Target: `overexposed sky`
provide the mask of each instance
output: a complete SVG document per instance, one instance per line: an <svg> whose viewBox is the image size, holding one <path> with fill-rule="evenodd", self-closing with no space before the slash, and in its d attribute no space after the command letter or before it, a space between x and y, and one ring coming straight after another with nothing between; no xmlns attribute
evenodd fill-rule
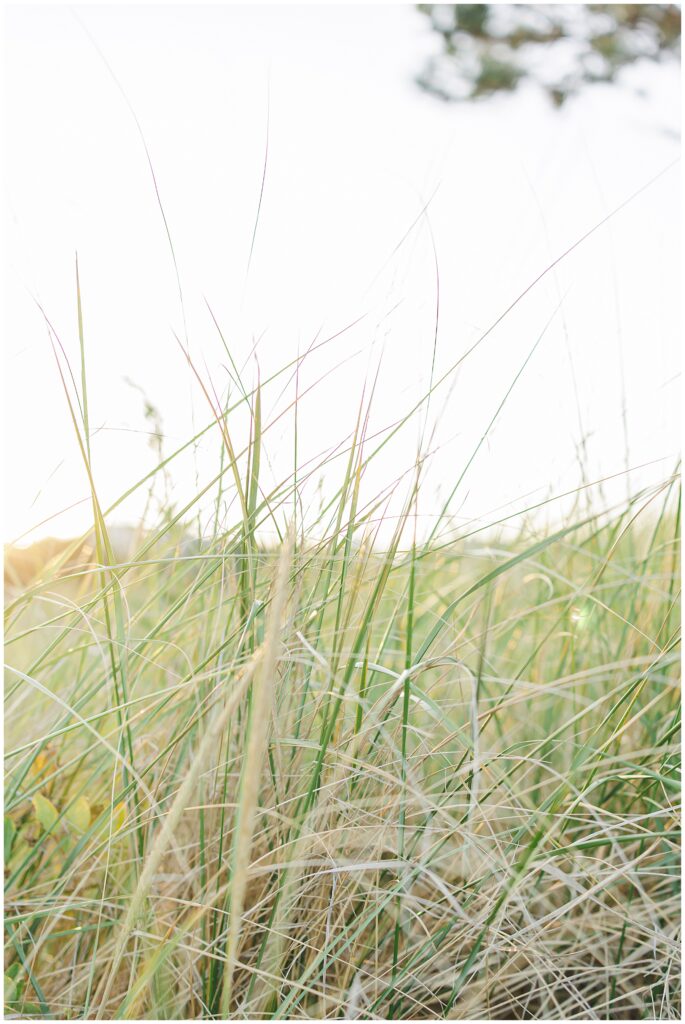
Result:
<svg viewBox="0 0 685 1024"><path fill-rule="evenodd" d="M532 88L485 104L447 106L419 91L412 79L438 41L412 6L94 6L5 8L6 392L5 537L11 541L50 517L36 532L68 535L89 526L87 483L39 303L79 376L74 257L78 250L85 330L93 456L101 503L106 507L153 465L138 385L161 411L167 454L212 417L173 334L187 335L195 363L221 391L227 383L226 356L205 304L209 304L247 381L266 378L313 342L362 321L301 364L300 391L327 375L301 402L299 441L302 462L334 448L353 430L364 380L380 369L370 430L381 430L410 408L429 382L439 279L437 376L452 365L551 261L660 172L666 172L546 276L436 393L431 412L442 412L433 461L421 495L427 522L456 479L537 337L550 325L454 499L459 518L496 518L495 509L521 507L578 485L578 438L585 432L590 477L619 472L626 466L622 394L631 466L663 460L631 475L631 487L667 476L676 461L679 395L679 166L666 170L679 155L679 79L674 66L634 68L620 88L596 87L557 113ZM364 482L369 497L412 465L419 421L398 436ZM211 438L178 464L172 483L179 504L216 471L218 446ZM267 481L286 477L292 464L292 417L285 416L267 432ZM142 129L176 253L185 306L185 329L173 264L147 158L129 102ZM286 407L295 393L289 373L265 392L267 417ZM249 273L247 267L263 172L268 109L269 147L261 211ZM142 514L143 494L118 511L119 521ZM321 484L324 492L339 481L331 465ZM316 502L317 474L313 475L304 501Z"/></svg>

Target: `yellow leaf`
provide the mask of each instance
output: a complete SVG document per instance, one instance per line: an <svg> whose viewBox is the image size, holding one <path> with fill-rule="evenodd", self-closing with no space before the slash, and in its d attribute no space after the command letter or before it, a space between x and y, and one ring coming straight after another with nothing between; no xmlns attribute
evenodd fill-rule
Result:
<svg viewBox="0 0 685 1024"><path fill-rule="evenodd" d="M117 804L113 812L113 831L118 831L123 827L126 817L126 805L122 802Z"/></svg>
<svg viewBox="0 0 685 1024"><path fill-rule="evenodd" d="M35 779L47 776L56 764L56 760L55 751L49 743L43 750L36 755L31 764L30 769L30 775Z"/></svg>
<svg viewBox="0 0 685 1024"><path fill-rule="evenodd" d="M110 816L105 818L102 823L98 828L98 832L104 836L113 835L122 829L126 818L126 806L124 802L119 802L110 812Z"/></svg>
<svg viewBox="0 0 685 1024"><path fill-rule="evenodd" d="M38 820L44 830L49 831L55 824L59 816L58 811L49 799L41 794L36 794L32 799L32 803Z"/></svg>
<svg viewBox="0 0 685 1024"><path fill-rule="evenodd" d="M80 796L77 800L72 803L65 812L65 817L71 826L81 833L85 832L89 827L91 820L91 811L89 803L85 796Z"/></svg>
<svg viewBox="0 0 685 1024"><path fill-rule="evenodd" d="M24 834L20 833L13 845L9 867L14 870L19 865L23 864L24 860L31 854L32 846L27 840Z"/></svg>

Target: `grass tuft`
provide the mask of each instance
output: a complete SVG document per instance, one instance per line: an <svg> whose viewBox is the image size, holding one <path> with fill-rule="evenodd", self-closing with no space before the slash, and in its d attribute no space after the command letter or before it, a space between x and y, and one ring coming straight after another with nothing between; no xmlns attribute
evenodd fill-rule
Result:
<svg viewBox="0 0 685 1024"><path fill-rule="evenodd" d="M301 461L302 362L324 339L281 370L246 384L232 356L234 398L218 392L179 342L212 420L155 466L119 500L163 482L183 453L211 437L220 445L219 468L183 507L163 506L127 551L117 551L111 522L121 502L103 509L95 485L86 380L84 313L77 283L81 390L57 339L53 347L92 498L93 531L34 566L26 553L7 551L5 738L5 1000L11 1016L68 1019L679 1019L679 560L680 504L676 474L613 507L587 487L553 529L546 525L539 505L516 519L454 531L451 503L486 436L455 474L450 498L425 530L418 510L433 434L427 427L430 398L450 377L433 374L425 398L383 431L370 428L374 387L362 389L352 433L335 452ZM364 478L390 438L414 429L420 416L422 442L409 471L378 495L369 495ZM286 419L295 423L295 466L286 479L269 478L269 444ZM328 485L317 504L310 496L322 472Z"/></svg>

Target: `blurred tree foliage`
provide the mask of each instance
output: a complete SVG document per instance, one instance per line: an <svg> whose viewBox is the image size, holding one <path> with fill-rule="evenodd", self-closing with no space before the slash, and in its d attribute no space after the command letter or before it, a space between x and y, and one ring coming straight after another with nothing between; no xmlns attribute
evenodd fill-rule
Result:
<svg viewBox="0 0 685 1024"><path fill-rule="evenodd" d="M666 57L678 58L680 52L681 14L679 4L584 4L562 5L540 4L419 4L418 9L429 17L433 28L442 40L441 52L430 60L417 81L423 88L445 100L473 99L515 90L522 81L534 80L542 87L557 107L588 83L613 82L622 69L642 59L661 60Z"/></svg>

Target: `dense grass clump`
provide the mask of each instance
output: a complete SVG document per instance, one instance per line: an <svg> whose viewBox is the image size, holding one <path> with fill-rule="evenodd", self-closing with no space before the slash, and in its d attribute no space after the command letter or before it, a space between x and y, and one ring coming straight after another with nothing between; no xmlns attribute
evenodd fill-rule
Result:
<svg viewBox="0 0 685 1024"><path fill-rule="evenodd" d="M427 534L415 528L421 459L388 536L378 540L384 501L361 503L360 482L368 460L361 412L332 501L322 503L313 529L297 518L301 471L267 492L260 482L264 434L259 386L242 394L250 414L249 439L240 452L228 430L228 418L202 386L223 445L217 486L230 490L241 512L191 544L185 531L192 504L140 532L129 555L117 557L93 481L85 396L74 420L92 489L94 525L88 562L74 562L64 547L23 587L13 587L7 601L5 892L6 1005L11 1015L60 1018L321 1019L679 1018L679 737L678 646L679 503L673 478L608 511L582 499L556 529L529 515L507 532L448 529L448 507Z"/></svg>

